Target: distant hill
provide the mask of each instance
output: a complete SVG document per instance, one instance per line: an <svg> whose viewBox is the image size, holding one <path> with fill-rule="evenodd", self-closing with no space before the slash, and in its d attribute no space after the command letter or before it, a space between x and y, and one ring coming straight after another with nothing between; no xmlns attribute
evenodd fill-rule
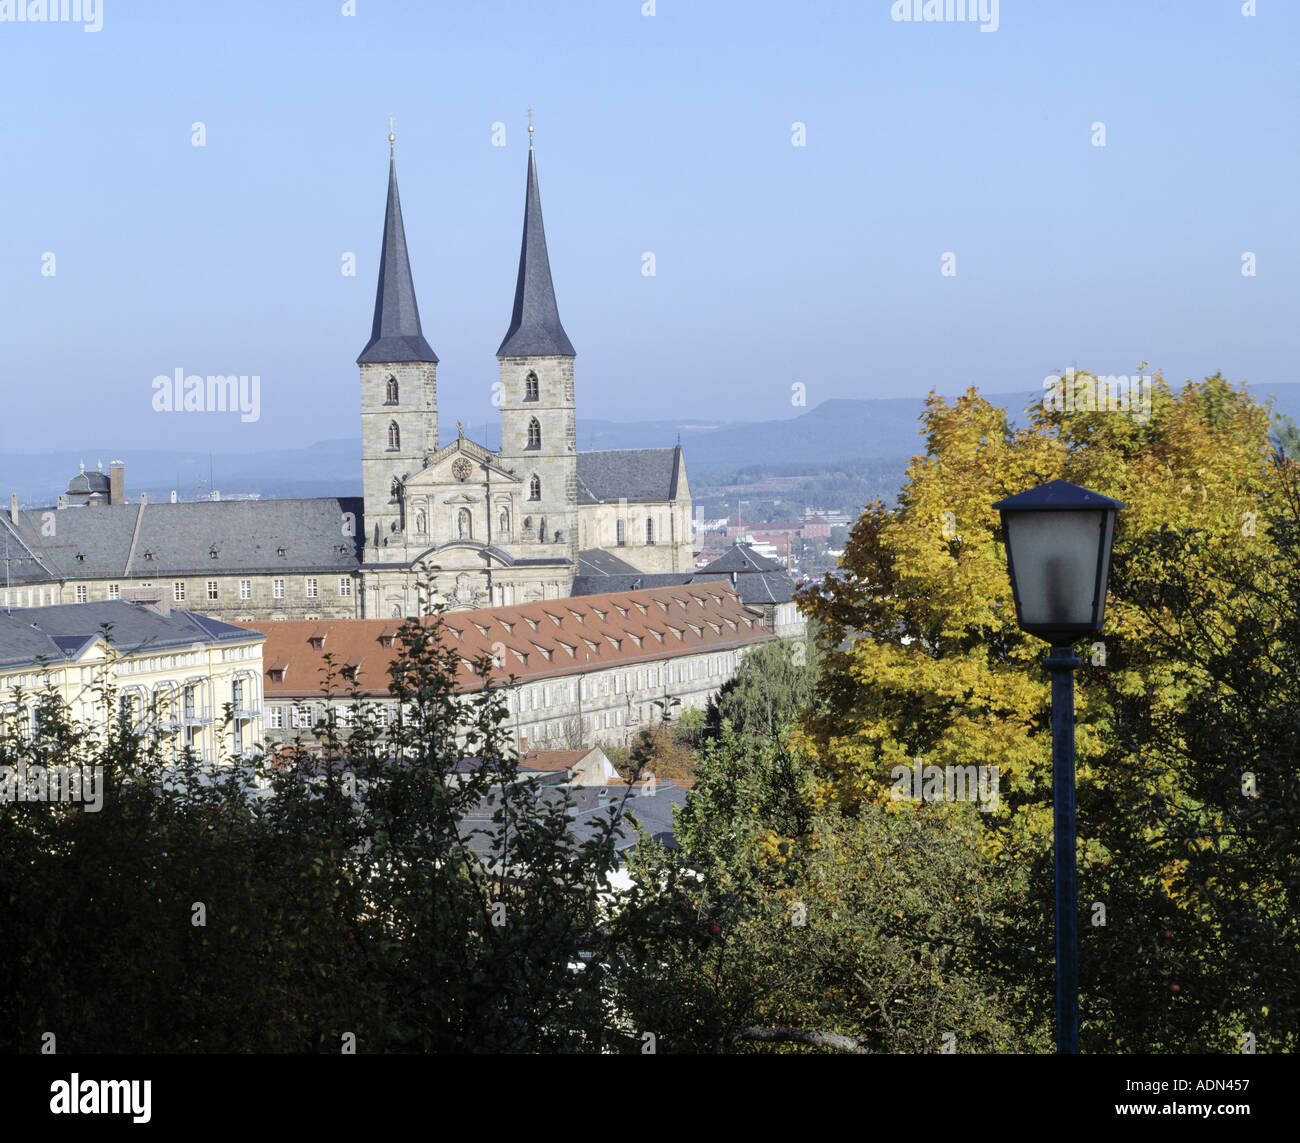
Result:
<svg viewBox="0 0 1300 1143"><path fill-rule="evenodd" d="M832 460L904 458L922 451L919 423L925 398L828 400L792 418L752 422L648 421L624 423L579 419L576 434L580 449L670 447L679 439L686 452L689 477L705 482L720 481L751 465L821 464ZM25 506L52 503L84 459L88 469L117 458L125 461L128 498L134 500L143 489L152 500L167 499L173 488L187 501L208 490L209 454L197 451L135 450L120 453L109 449L0 456L0 495L16 491ZM303 448L247 453L215 453L212 457L213 483L223 494L258 493L264 498L360 495L360 438L320 442ZM1249 386L1256 395L1274 397L1274 408L1300 421L1300 383ZM1011 411L1013 421L1042 393L1038 391L987 395L989 400ZM490 448L500 447L500 424L495 420L469 427L469 435Z"/></svg>

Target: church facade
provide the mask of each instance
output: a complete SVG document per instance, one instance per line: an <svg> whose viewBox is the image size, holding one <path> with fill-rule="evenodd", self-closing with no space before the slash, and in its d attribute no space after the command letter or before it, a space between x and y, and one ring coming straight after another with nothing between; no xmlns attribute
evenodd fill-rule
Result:
<svg viewBox="0 0 1300 1143"><path fill-rule="evenodd" d="M359 356L362 498L153 504L127 502L122 467L115 464L111 482L100 474L78 474L55 508L19 510L15 501L0 523L6 551L6 602L17 606L118 599L129 588L165 586L176 602L234 621L406 617L438 604L454 609L517 605L569 596L582 566L602 555L628 573L686 573L694 571L690 492L681 447L577 452L574 350L559 317L543 223L535 153L530 139L521 249L510 324L497 351L501 446L494 451L465 437L463 424L446 444L441 442L437 397L437 355L423 334L405 236L394 157L391 163L371 337Z"/></svg>

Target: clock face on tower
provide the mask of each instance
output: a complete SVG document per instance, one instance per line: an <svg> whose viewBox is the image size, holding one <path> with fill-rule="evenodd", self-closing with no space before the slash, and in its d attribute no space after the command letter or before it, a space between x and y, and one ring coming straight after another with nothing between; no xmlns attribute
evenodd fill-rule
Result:
<svg viewBox="0 0 1300 1143"><path fill-rule="evenodd" d="M464 481L468 479L472 473L472 464L468 459L461 457L454 462L451 469L453 476L459 481Z"/></svg>

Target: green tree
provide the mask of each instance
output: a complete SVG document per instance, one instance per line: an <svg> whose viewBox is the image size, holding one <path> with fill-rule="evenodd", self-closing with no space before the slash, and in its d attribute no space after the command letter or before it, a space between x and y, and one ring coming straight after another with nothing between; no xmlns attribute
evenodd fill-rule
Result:
<svg viewBox="0 0 1300 1143"><path fill-rule="evenodd" d="M804 639L771 641L755 647L743 658L734 676L723 685L707 709L708 734L717 738L721 733L725 722L739 735L753 742L770 739L779 727L796 714L808 708L814 695L820 659L815 635Z"/></svg>
<svg viewBox="0 0 1300 1143"><path fill-rule="evenodd" d="M594 1051L641 1047L610 1019L608 996L630 921L609 924L609 875L617 861L612 813L580 844L573 839L565 799L546 799L535 781L521 780L502 725L506 715L487 660L476 665L484 686L467 694L458 690L462 661L438 616L402 625L390 690L403 711L395 726L384 726L353 692L351 726L323 721L321 752L255 761L255 783L233 765L211 773L189 756L176 763L149 740L124 731L108 684L92 726L75 725L52 693L46 696L34 737L25 719L9 719L0 740L0 767L48 760L104 766L103 811L33 801L10 804L0 816L0 985L0 1035L9 1049L39 1051L44 1032L55 1033L59 1052L339 1051L349 1034L360 1051ZM480 758L479 768L458 772L464 758Z"/></svg>

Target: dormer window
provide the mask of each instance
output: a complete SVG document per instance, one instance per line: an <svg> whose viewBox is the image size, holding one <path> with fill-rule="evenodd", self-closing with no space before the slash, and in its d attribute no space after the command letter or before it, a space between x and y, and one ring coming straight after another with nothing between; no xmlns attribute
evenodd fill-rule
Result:
<svg viewBox="0 0 1300 1143"><path fill-rule="evenodd" d="M398 383L395 377L390 376L386 384L386 395L385 404L391 405L395 405L399 403L399 394Z"/></svg>
<svg viewBox="0 0 1300 1143"><path fill-rule="evenodd" d="M269 678L272 683L280 684L284 682L285 670L283 667L276 667L268 670L268 674Z"/></svg>
<svg viewBox="0 0 1300 1143"><path fill-rule="evenodd" d="M219 558L219 554L217 549L214 547L210 549L210 559L215 560Z"/></svg>
<svg viewBox="0 0 1300 1143"><path fill-rule="evenodd" d="M386 649L391 649L395 644L395 634L385 632L378 635L378 640L381 646Z"/></svg>
<svg viewBox="0 0 1300 1143"><path fill-rule="evenodd" d="M287 554L287 549L283 547L279 547L277 550L277 556L280 558L285 558Z"/></svg>
<svg viewBox="0 0 1300 1143"><path fill-rule="evenodd" d="M527 376L525 382L525 388L524 401L539 401L539 384L537 376L535 372L530 371Z"/></svg>
<svg viewBox="0 0 1300 1143"><path fill-rule="evenodd" d="M325 640L325 634L315 634L309 637L308 641L313 650L318 651L322 650Z"/></svg>

